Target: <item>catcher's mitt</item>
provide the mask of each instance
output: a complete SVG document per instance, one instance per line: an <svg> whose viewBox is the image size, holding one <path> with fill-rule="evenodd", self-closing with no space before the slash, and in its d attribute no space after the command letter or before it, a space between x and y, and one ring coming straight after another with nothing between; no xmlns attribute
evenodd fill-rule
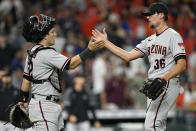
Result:
<svg viewBox="0 0 196 131"><path fill-rule="evenodd" d="M28 113L26 109L22 106L18 104L17 104L15 105L14 105L11 109L9 116L10 123L17 127L22 129L26 129L32 127L33 125L33 124L30 120L28 116Z"/></svg>
<svg viewBox="0 0 196 131"><path fill-rule="evenodd" d="M161 94L162 92L166 90L166 87L167 81L163 79L159 78L154 78L156 79L148 79L144 81L143 86L139 91L144 94L150 99L154 100L158 98Z"/></svg>

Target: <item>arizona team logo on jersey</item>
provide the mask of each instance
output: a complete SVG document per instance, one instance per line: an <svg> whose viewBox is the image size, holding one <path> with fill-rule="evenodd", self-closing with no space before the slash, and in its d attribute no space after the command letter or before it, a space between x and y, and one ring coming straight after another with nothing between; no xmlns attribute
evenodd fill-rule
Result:
<svg viewBox="0 0 196 131"><path fill-rule="evenodd" d="M178 44L183 51L184 49L184 43L178 43Z"/></svg>
<svg viewBox="0 0 196 131"><path fill-rule="evenodd" d="M167 52L167 47L160 45L153 45L155 44L151 45L152 46L148 47L148 55L150 55L154 53L155 54L160 54L164 56L166 56Z"/></svg>

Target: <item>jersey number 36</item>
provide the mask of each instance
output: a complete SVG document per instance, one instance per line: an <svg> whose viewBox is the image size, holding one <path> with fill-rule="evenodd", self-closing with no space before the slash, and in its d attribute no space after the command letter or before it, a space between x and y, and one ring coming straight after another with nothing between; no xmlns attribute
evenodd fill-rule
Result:
<svg viewBox="0 0 196 131"><path fill-rule="evenodd" d="M165 66L165 59L162 59L158 60L160 59L155 59L155 64L154 69L156 70L162 68L166 67Z"/></svg>

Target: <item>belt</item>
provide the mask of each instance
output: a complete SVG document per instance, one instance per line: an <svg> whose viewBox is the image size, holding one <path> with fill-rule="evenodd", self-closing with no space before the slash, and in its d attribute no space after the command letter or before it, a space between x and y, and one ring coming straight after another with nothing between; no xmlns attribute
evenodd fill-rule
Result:
<svg viewBox="0 0 196 131"><path fill-rule="evenodd" d="M42 84L48 80L46 79L42 80L32 80L30 81L34 84Z"/></svg>
<svg viewBox="0 0 196 131"><path fill-rule="evenodd" d="M58 103L60 100L59 98L55 98L54 96L50 95L48 96L38 95L39 96L45 97L46 100L53 101ZM32 94L32 98L35 98L35 95L37 95L37 94Z"/></svg>

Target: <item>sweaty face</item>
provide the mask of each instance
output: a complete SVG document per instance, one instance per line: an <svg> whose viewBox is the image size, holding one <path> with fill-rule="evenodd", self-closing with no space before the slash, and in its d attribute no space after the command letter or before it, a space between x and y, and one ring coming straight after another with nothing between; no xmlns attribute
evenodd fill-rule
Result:
<svg viewBox="0 0 196 131"><path fill-rule="evenodd" d="M50 46L55 44L56 33L55 28L52 28L49 32L49 34L47 36L47 42L49 43L49 47Z"/></svg>
<svg viewBox="0 0 196 131"><path fill-rule="evenodd" d="M161 22L161 14L159 13L160 14L156 13L155 14L148 16L147 17L149 24L150 28L156 28L158 25L159 27L159 25Z"/></svg>

